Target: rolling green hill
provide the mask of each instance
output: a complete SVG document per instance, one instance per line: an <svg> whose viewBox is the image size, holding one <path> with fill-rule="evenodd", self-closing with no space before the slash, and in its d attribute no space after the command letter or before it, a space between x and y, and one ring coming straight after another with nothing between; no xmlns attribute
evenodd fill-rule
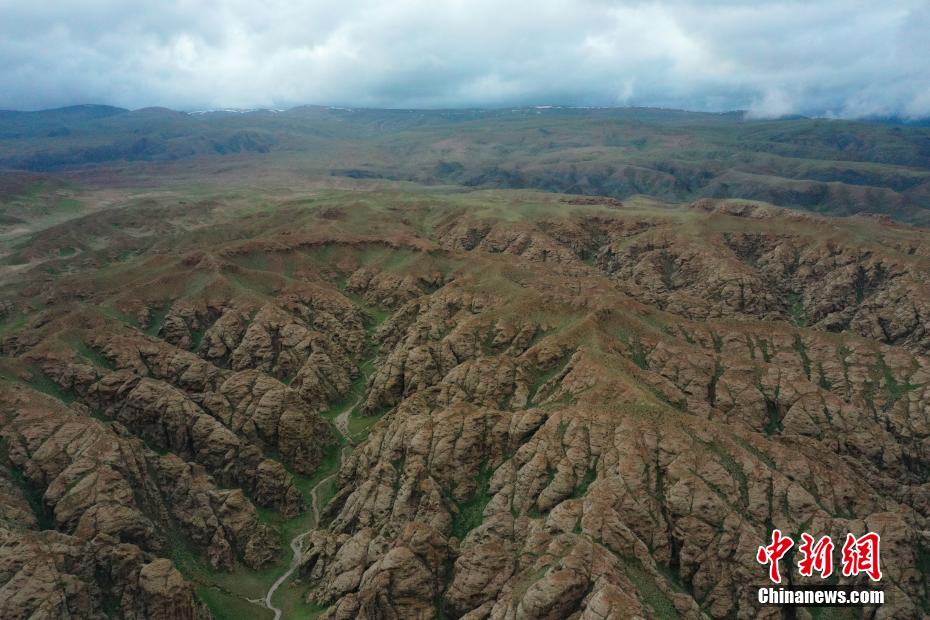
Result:
<svg viewBox="0 0 930 620"><path fill-rule="evenodd" d="M917 224L930 223L930 129L918 126L819 119L749 120L739 113L713 114L654 109L597 109L541 107L494 110L358 110L309 106L280 111L182 113L157 107L131 111L103 106L77 106L45 112L0 112L0 168L54 173L90 168L108 168L242 155L264 157L300 166L311 160L314 171L354 179L373 179L484 188L523 188L620 198L641 193L674 203L704 198L744 198L837 215L874 212Z"/></svg>

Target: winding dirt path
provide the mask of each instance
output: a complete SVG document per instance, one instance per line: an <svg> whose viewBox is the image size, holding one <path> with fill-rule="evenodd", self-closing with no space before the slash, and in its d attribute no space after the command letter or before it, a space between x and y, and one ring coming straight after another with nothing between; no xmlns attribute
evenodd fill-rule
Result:
<svg viewBox="0 0 930 620"><path fill-rule="evenodd" d="M334 419L334 424L339 432L340 432L347 441L349 440L349 430L348 426L350 413L351 414L360 403L363 397L364 396L360 396L353 405L347 408Z"/></svg>
<svg viewBox="0 0 930 620"><path fill-rule="evenodd" d="M272 601L274 595L279 587L288 580L301 563L303 559L303 542L305 537L317 527L319 523L321 506L320 505L319 492L323 485L336 476L336 472L319 481L311 490L311 504L310 508L312 516L310 529L295 536L290 542L290 547L292 551L292 559L286 571L280 575L270 587L265 596L259 603L274 613L274 620L282 620L282 610L274 605ZM334 425L346 442L350 442L348 425L351 412L355 410L364 397L364 392L353 404L337 415L334 421ZM341 463L344 446L340 451L339 458Z"/></svg>

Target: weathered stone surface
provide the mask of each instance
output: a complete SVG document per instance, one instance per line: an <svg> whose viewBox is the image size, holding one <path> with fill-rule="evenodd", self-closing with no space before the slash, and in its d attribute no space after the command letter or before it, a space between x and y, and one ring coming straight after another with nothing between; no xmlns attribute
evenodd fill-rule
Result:
<svg viewBox="0 0 930 620"><path fill-rule="evenodd" d="M162 282L197 282L171 301L138 287L99 297L137 327L89 307L59 304L2 341L4 382L0 391L4 458L0 478L0 616L99 617L105 608L129 617L200 618L204 610L169 557L179 537L207 568L222 570L264 567L283 556L276 523L312 508L314 530L301 534L294 588L331 618L603 619L624 618L776 618L780 610L759 607L753 586L765 578L754 556L774 528L834 537L871 530L881 533L888 605L864 614L876 618L920 617L929 604L925 559L930 547L930 472L929 239L919 230L873 223L866 239L858 222L820 218L750 203L708 200L687 207L654 209L587 198L495 216L494 211L417 205L415 224L389 203L366 224L346 209L293 207L309 225L269 231L258 217L251 237L188 252ZM93 295L51 281L42 294ZM785 562L787 583L811 583Z"/></svg>
<svg viewBox="0 0 930 620"><path fill-rule="evenodd" d="M25 480L36 489L43 489L42 503L57 529L84 540L106 535L153 552L167 551L169 542L164 533L176 522L189 541L204 549L212 563L218 567L230 567L237 557L251 566L260 566L272 558L278 543L274 532L258 521L256 511L240 491L219 491L201 466L185 462L173 454L161 456L148 449L121 424L106 425L92 417L77 415L53 399L25 389L16 389L4 395L3 407L14 414L2 430L3 441L8 445L10 465L23 473Z"/></svg>

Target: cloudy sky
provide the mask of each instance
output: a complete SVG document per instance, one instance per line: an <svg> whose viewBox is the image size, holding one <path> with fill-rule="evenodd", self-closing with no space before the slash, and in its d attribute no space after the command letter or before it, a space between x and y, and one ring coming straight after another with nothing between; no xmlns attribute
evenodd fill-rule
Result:
<svg viewBox="0 0 930 620"><path fill-rule="evenodd" d="M0 109L35 109L81 103L106 103L134 108L156 105L188 110L222 107L287 107L304 103L378 107L447 107L549 104L621 106L642 105L716 111L746 109L761 117L797 113L854 117L874 115L930 117L930 3L926 0L808 0L804 1L700 0L339 0L0 0Z"/></svg>

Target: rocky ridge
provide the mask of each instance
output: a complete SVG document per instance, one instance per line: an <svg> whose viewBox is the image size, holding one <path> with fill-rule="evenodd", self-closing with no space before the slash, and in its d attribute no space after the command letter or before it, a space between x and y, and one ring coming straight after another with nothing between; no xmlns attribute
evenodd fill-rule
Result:
<svg viewBox="0 0 930 620"><path fill-rule="evenodd" d="M124 294L117 309L132 322L84 310L58 313L2 340L12 379L47 378L68 404L11 382L4 390L2 434L8 461L0 479L0 523L10 523L11 544L61 545L75 559L120 549L120 579L104 580L81 559L42 568L73 580L75 594L63 597L49 585L9 604L12 618L45 607L100 615L118 599L122 615L170 613L189 618L208 613L170 560L172 545L182 539L216 570L266 566L279 556L280 538L261 510L292 520L308 508L300 481L319 472L339 441L329 419L347 398L350 435L319 523L304 535L294 587L324 618L779 618L778 609L758 607L752 586L764 577L754 555L773 527L842 537L847 532L881 532L888 605L864 611L868 618L920 617L927 608L930 488L927 334L927 239L923 231L887 225L864 237L862 220L831 220L748 203L702 202L680 210L645 210L624 204L573 204L520 219L437 209L417 233L398 223L386 245L335 235L328 244L291 234L274 245L295 265L287 278L267 267L273 288L242 287L250 271L216 268L240 287L212 285L165 306ZM268 252L242 243L212 255L241 260ZM307 227L358 225L311 211ZM39 493L41 510L30 504L22 488ZM23 569L2 572L7 588ZM789 583L807 582L792 570Z"/></svg>

